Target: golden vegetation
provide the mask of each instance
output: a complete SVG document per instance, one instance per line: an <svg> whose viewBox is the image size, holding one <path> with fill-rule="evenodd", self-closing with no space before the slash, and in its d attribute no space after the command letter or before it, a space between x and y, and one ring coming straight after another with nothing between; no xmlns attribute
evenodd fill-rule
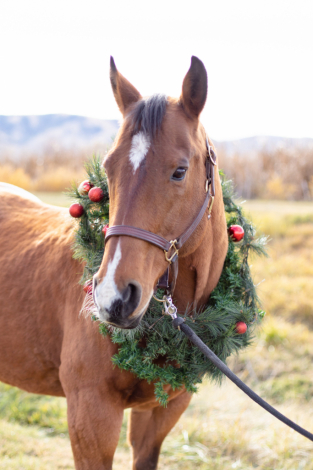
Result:
<svg viewBox="0 0 313 470"><path fill-rule="evenodd" d="M26 190L32 190L32 181L30 177L23 168L16 168L9 164L5 164L0 167L0 181L18 186Z"/></svg>
<svg viewBox="0 0 313 470"><path fill-rule="evenodd" d="M245 208L262 231L270 234L269 252L270 258L250 260L256 284L265 279L259 286L259 293L267 313L253 346L229 363L230 367L257 392L291 419L313 433L313 297L312 293L313 255L313 203L250 201ZM313 470L313 447L311 442L288 428L255 404L230 382L226 379L221 388L208 383L203 384L186 412L164 442L159 466L160 470L227 470L231 469L248 470ZM35 397L3 385L0 389L0 469L74 469L68 437L66 431L66 408L64 399ZM128 413L126 412L114 466L116 470L130 469L130 456L126 440L126 424Z"/></svg>
<svg viewBox="0 0 313 470"><path fill-rule="evenodd" d="M60 192L70 187L73 181L78 182L85 178L85 172L83 168L84 163L89 157L91 153L85 152L68 151L56 152L51 150L43 155L31 155L16 161L11 158L2 157L0 161L0 181L16 185L30 191L41 191Z"/></svg>
<svg viewBox="0 0 313 470"><path fill-rule="evenodd" d="M259 198L273 200L273 199L286 200L313 200L313 148L306 147L302 148L290 147L292 148L281 148L271 152L264 150L256 154L235 154L231 156L219 151L219 164L229 178L233 180L239 195L245 198L250 199Z"/></svg>
<svg viewBox="0 0 313 470"><path fill-rule="evenodd" d="M249 199L259 198L273 200L313 200L313 148L281 148L272 152L262 151L256 154L235 154L231 156L219 150L219 166L224 169L227 176L233 180L239 196ZM83 163L92 155L92 149L78 150L57 150L52 147L48 147L44 154L30 155L18 160L3 156L0 159L0 181L11 183L31 191L63 191L71 185L72 181L78 182L84 179ZM105 154L107 148L99 148L101 156Z"/></svg>

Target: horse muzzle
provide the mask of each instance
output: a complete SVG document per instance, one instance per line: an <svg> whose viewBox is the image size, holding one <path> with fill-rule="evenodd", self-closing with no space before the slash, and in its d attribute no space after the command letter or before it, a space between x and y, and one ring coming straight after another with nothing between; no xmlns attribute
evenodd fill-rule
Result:
<svg viewBox="0 0 313 470"><path fill-rule="evenodd" d="M94 302L98 310L99 318L100 320L111 324L120 328L131 329L135 328L139 323L143 315L144 311L138 311L142 295L142 289L140 284L135 281L130 281L122 291L118 290L117 286L113 283L108 283L105 278L102 282L98 282L97 274L94 277L94 285L93 290Z"/></svg>

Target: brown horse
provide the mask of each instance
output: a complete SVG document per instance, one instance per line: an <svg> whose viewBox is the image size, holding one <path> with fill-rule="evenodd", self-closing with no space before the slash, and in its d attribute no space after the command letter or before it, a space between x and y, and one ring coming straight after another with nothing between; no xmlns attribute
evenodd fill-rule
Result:
<svg viewBox="0 0 313 470"><path fill-rule="evenodd" d="M117 352L117 346L99 334L97 324L78 316L83 300L83 291L78 283L83 269L72 257L73 224L65 210L45 204L6 185L0 186L1 194L0 216L1 262L0 325L0 380L30 392L66 397L68 405L68 426L76 467L80 470L110 470L118 441L124 408L132 408L128 433L133 452L133 470L156 469L162 442L188 405L191 397L185 390L168 390L170 397L168 408L159 407L154 395L154 386L127 372L112 367L111 356ZM171 240L186 230L196 217L205 197L205 161L207 153L204 130L198 119L207 97L207 73L201 61L193 56L190 68L183 82L182 93L178 100L157 95L146 99L119 73L111 59L111 81L114 95L124 120L113 147L104 162L108 177L110 196L110 225L122 224L142 228ZM108 240L103 260L96 278L95 298L100 318L123 327L134 327L144 315L157 281L167 267L163 251L145 241L125 236L116 236ZM216 195L211 219L204 215L198 227L179 253L179 269L174 299L179 311L184 312L187 306L203 307L220 276L227 249L227 235L220 182L217 171L215 177Z"/></svg>

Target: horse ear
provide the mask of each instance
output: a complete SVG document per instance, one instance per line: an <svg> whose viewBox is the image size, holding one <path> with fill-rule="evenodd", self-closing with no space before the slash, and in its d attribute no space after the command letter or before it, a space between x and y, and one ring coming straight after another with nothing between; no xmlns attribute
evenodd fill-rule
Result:
<svg viewBox="0 0 313 470"><path fill-rule="evenodd" d="M191 64L189 69L184 79L182 87L182 94L180 99L182 104L185 111L190 117L194 118L198 118L204 107L206 101L207 95L208 82L207 77L207 73L203 63L196 56L192 56L191 60Z"/></svg>
<svg viewBox="0 0 313 470"><path fill-rule="evenodd" d="M110 60L110 79L113 92L115 99L122 114L125 115L126 110L132 103L136 102L141 99L141 95L135 87L117 70L113 57L111 55Z"/></svg>

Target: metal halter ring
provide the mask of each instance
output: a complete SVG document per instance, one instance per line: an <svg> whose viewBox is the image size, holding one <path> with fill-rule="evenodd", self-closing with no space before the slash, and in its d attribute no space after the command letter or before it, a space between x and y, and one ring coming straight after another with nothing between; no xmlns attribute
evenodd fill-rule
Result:
<svg viewBox="0 0 313 470"><path fill-rule="evenodd" d="M170 265L173 259L176 255L178 256L179 251L176 246L177 242L176 238L175 240L171 240L170 243L171 245L168 251L164 250L165 256L166 261L170 263ZM170 257L169 252L172 248L174 249L174 252Z"/></svg>
<svg viewBox="0 0 313 470"><path fill-rule="evenodd" d="M157 301L161 303L167 302L166 301L166 296L164 295L162 299L160 299L154 294L151 296Z"/></svg>
<svg viewBox="0 0 313 470"><path fill-rule="evenodd" d="M216 156L214 150L212 146L208 145L208 155L211 162L215 167L216 164ZM213 154L214 156L214 157L212 156Z"/></svg>

